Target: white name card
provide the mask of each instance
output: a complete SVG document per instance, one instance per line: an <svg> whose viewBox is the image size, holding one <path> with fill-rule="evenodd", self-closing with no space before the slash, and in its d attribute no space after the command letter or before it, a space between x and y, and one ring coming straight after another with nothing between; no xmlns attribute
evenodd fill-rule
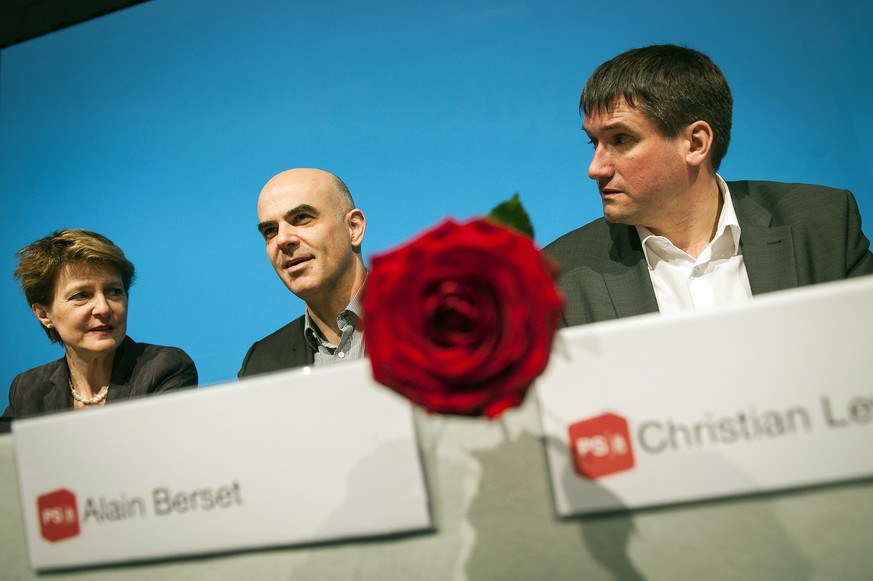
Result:
<svg viewBox="0 0 873 581"><path fill-rule="evenodd" d="M241 382L13 423L13 436L30 564L38 570L347 539L432 529L426 491L410 405L396 394L372 381L368 361L356 361L306 373L300 370L253 378Z"/></svg>
<svg viewBox="0 0 873 581"><path fill-rule="evenodd" d="M873 276L762 296L740 306L668 317L653 315L564 330L537 388L557 513L562 516L652 506L776 490L873 476L873 291Z"/></svg>

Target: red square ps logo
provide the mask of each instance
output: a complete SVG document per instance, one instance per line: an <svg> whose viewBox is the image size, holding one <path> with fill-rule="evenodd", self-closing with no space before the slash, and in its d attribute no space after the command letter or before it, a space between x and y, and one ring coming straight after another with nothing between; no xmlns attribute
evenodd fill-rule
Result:
<svg viewBox="0 0 873 581"><path fill-rule="evenodd" d="M597 479L614 473L631 469L634 465L633 450L627 421L622 417L610 412L599 416L571 424L568 428L570 451L576 473L588 479Z"/></svg>
<svg viewBox="0 0 873 581"><path fill-rule="evenodd" d="M80 529L75 494L67 489L59 489L39 496L37 500L38 516L41 535L50 542L55 542L76 536L80 533Z"/></svg>

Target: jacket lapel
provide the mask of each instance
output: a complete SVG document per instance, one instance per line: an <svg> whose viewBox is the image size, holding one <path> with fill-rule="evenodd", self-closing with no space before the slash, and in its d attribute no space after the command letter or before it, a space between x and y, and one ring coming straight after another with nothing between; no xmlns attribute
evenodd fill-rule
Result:
<svg viewBox="0 0 873 581"><path fill-rule="evenodd" d="M790 226L771 228L747 227L741 226L742 230L741 245L744 262L748 273L751 290L754 295L797 287L797 274Z"/></svg>
<svg viewBox="0 0 873 581"><path fill-rule="evenodd" d="M741 239L740 244L753 295L797 287L797 274L793 240L790 226L772 226L772 214L760 206L750 197L747 183L734 182L729 185L737 218L741 228Z"/></svg>
<svg viewBox="0 0 873 581"><path fill-rule="evenodd" d="M56 362L56 367L50 376L50 380L52 387L45 395L43 399L43 410L57 410L72 409L72 397L69 385L70 377L65 358L62 358Z"/></svg>
<svg viewBox="0 0 873 581"><path fill-rule="evenodd" d="M305 326L303 320L301 320L299 330L295 329L295 334L304 340L292 341L289 342L289 348L282 354L289 358L287 367L300 367L310 365L314 362L314 352L308 345L305 340L304 332Z"/></svg>
<svg viewBox="0 0 873 581"><path fill-rule="evenodd" d="M133 368L137 359L137 344L130 337L125 337L123 341L116 351L113 361L109 391L107 394L107 402L114 401L125 400L130 398L132 390L131 379Z"/></svg>
<svg viewBox="0 0 873 581"><path fill-rule="evenodd" d="M264 354L270 357L276 370L300 367L312 364L314 360L314 352L310 349L305 340L304 333L305 324L303 315L282 328L272 343L268 352Z"/></svg>
<svg viewBox="0 0 873 581"><path fill-rule="evenodd" d="M629 226L610 224L610 229L613 245L609 252L613 262L610 268L604 270L603 277L618 318L659 312L656 298L642 248L635 228Z"/></svg>

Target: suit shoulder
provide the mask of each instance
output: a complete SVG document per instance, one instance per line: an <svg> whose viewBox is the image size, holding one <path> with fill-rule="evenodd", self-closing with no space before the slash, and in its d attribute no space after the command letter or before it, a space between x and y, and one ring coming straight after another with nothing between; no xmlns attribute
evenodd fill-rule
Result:
<svg viewBox="0 0 873 581"><path fill-rule="evenodd" d="M301 316L263 338L255 342L252 347L256 345L263 345L286 344L290 341L297 339L302 339L304 326L304 316Z"/></svg>
<svg viewBox="0 0 873 581"><path fill-rule="evenodd" d="M252 344L245 355L240 369L237 376L241 378L248 376L306 365L312 362L313 351L305 347L304 326L305 317L301 316L278 330Z"/></svg>
<svg viewBox="0 0 873 581"><path fill-rule="evenodd" d="M736 181L727 183L733 198L749 197L766 208L778 208L788 205L801 204L807 207L813 207L819 204L828 204L833 203L844 204L847 198L853 197L850 191L833 187L813 184L763 181Z"/></svg>
<svg viewBox="0 0 873 581"><path fill-rule="evenodd" d="M9 391L9 411L14 415L32 413L31 407L41 402L45 395L54 389L53 376L58 373L65 360L59 359L19 373L12 380Z"/></svg>
<svg viewBox="0 0 873 581"><path fill-rule="evenodd" d="M599 218L581 227L575 229L559 237L547 245L544 249L550 253L556 252L560 252L565 249L574 247L581 241L609 240L609 231L607 223L603 218Z"/></svg>
<svg viewBox="0 0 873 581"><path fill-rule="evenodd" d="M544 248L545 252L561 264L565 264L573 262L586 254L601 254L607 252L612 244L612 240L608 224L602 217L559 237Z"/></svg>
<svg viewBox="0 0 873 581"><path fill-rule="evenodd" d="M64 362L63 358L27 370L16 375L13 380L12 384L31 384L42 383L48 381Z"/></svg>
<svg viewBox="0 0 873 581"><path fill-rule="evenodd" d="M826 195L829 192L833 194L846 191L845 189L837 188L818 184L781 182L757 180L726 181L732 193L738 188L748 191L750 194L765 195L775 193L792 193L796 192L807 193L815 193L820 192Z"/></svg>
<svg viewBox="0 0 873 581"><path fill-rule="evenodd" d="M138 395L182 387L196 386L198 382L198 375L194 361L186 352L178 347L136 342L127 337L115 360L113 371L113 380L122 383L130 382L134 391Z"/></svg>
<svg viewBox="0 0 873 581"><path fill-rule="evenodd" d="M831 224L839 225L849 216L858 214L857 202L852 193L848 190L812 184L755 181L727 182L738 214L754 215L760 208L767 212L772 225Z"/></svg>
<svg viewBox="0 0 873 581"><path fill-rule="evenodd" d="M194 364L192 358L182 349L178 347L144 343L134 343L133 347L133 351L138 359L149 360L153 360L158 359L168 361L175 361L186 364Z"/></svg>

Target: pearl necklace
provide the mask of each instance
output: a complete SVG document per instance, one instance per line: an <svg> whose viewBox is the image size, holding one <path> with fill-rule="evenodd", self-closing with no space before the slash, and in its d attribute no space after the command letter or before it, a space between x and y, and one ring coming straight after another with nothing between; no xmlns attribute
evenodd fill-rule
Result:
<svg viewBox="0 0 873 581"><path fill-rule="evenodd" d="M87 398L78 393L73 386L72 380L70 378L69 383L73 398L85 405L92 405L98 403L104 399L108 393L109 385L103 386L99 393L93 397Z"/></svg>

